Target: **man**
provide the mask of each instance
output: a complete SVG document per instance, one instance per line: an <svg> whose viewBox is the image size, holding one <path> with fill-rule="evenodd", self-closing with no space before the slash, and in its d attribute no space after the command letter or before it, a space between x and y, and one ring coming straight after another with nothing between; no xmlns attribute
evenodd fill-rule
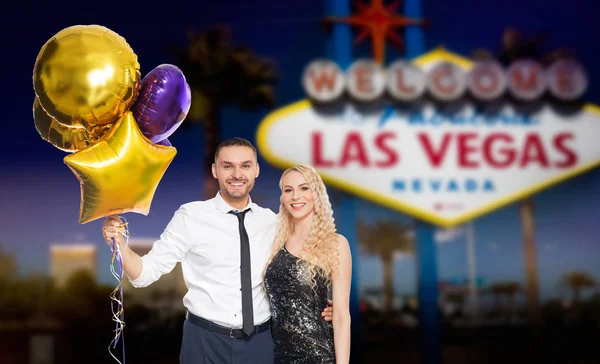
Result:
<svg viewBox="0 0 600 364"><path fill-rule="evenodd" d="M177 262L181 262L184 277L188 290L183 300L186 312L180 359L181 364L218 363L273 363L273 349L270 328L270 306L262 285L262 275L269 256L276 231L276 216L271 210L260 207L251 201L249 194L260 171L255 147L248 141L242 138L232 138L221 143L217 148L212 169L213 178L218 179L220 190L213 199L184 204L176 212L166 228L147 255L140 257L124 244L122 222L118 216L110 216L105 222L103 228L105 238L110 245L113 237L120 244L123 261L123 268L133 287L146 287L173 269ZM331 321L331 308L325 308L323 314L326 320Z"/></svg>

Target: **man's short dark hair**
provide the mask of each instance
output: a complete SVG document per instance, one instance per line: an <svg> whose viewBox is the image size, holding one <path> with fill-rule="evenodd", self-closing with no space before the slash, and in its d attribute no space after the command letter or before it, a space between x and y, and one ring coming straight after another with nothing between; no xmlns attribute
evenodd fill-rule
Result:
<svg viewBox="0 0 600 364"><path fill-rule="evenodd" d="M255 157L257 160L257 151L253 144L249 141L246 139L239 137L234 137L229 139L228 139L221 142L217 147L215 153L215 154L214 158L215 164L218 157L220 150L225 147L236 146L242 146L250 148L254 151Z"/></svg>

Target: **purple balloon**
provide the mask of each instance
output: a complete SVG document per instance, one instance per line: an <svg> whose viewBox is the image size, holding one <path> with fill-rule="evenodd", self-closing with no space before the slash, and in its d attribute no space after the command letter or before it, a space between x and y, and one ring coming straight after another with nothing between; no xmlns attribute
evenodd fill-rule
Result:
<svg viewBox="0 0 600 364"><path fill-rule="evenodd" d="M159 141L154 144L156 144L164 146L172 146L172 145L168 139L164 139L164 140Z"/></svg>
<svg viewBox="0 0 600 364"><path fill-rule="evenodd" d="M155 68L143 78L138 97L131 110L136 121L143 134L154 143L164 140L170 136L181 124L187 115L191 105L191 91L184 75L178 67L168 64L162 64Z"/></svg>

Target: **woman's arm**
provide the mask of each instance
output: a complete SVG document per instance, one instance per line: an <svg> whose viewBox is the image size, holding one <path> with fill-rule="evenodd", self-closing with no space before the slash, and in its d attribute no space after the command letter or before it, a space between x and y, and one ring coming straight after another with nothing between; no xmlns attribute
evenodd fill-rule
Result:
<svg viewBox="0 0 600 364"><path fill-rule="evenodd" d="M334 343L336 359L336 363L341 364L348 363L350 355L350 326L351 320L349 306L352 266L351 253L347 239L341 235L338 235L339 266L337 271L332 274L332 290L333 312Z"/></svg>

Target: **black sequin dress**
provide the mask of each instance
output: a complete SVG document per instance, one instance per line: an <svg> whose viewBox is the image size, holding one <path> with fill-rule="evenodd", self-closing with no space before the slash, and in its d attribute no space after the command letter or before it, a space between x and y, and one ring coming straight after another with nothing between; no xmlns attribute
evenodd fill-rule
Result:
<svg viewBox="0 0 600 364"><path fill-rule="evenodd" d="M328 291L327 280L321 276L317 276L317 284L314 291L303 278L304 264L297 264L298 258L283 248L275 256L266 271L264 280L272 311L272 332L274 347L274 364L304 364L335 363L333 331L332 323L324 320L321 314L323 310L327 305L327 295Z"/></svg>

